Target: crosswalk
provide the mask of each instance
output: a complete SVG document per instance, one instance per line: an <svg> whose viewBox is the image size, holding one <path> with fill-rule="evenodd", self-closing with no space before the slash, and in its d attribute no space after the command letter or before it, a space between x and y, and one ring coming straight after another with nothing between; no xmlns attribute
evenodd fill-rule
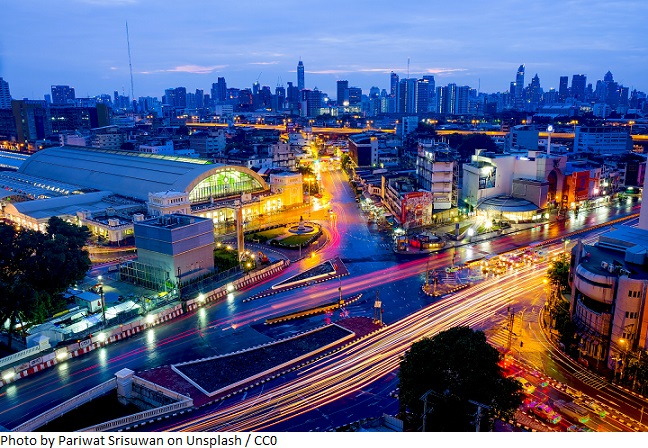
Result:
<svg viewBox="0 0 648 448"><path fill-rule="evenodd" d="M487 330L486 331L487 340L491 345L505 348L508 346L508 342L509 332L504 328L500 329L495 329L495 331ZM516 336L513 336L511 341L513 346L515 344L517 339Z"/></svg>
<svg viewBox="0 0 648 448"><path fill-rule="evenodd" d="M581 381L587 385L597 390L601 390L609 384L605 379L586 370L579 370L581 371L575 372L573 376Z"/></svg>

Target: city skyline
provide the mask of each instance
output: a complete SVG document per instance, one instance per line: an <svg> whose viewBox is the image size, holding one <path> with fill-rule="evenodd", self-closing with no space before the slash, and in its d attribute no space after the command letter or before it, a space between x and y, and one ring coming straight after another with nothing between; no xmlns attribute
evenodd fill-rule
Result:
<svg viewBox="0 0 648 448"><path fill-rule="evenodd" d="M508 0L498 2L497 9L471 0L461 12L447 4L425 11L425 4L411 5L416 14L407 14L397 5L381 5L368 10L364 4L317 3L304 6L293 0L277 5L219 5L218 10L205 12L197 2L184 3L181 10L172 2L157 2L154 14L149 2L134 0L78 0L62 6L39 1L28 4L12 2L4 8L9 18L29 18L27 29L23 20L10 20L0 33L0 76L10 83L13 98L42 99L53 84L74 86L79 98L115 91L130 95L129 63L125 24L129 23L135 96L162 96L166 88L181 86L208 90L217 77L225 77L230 87L249 88L256 81L273 89L278 84L297 83L297 62L302 59L305 69L305 88L318 88L332 96L336 94L336 81L343 79L367 92L371 86L389 90L389 73L394 70L401 78L434 75L438 86L453 83L479 88L483 92L507 91L518 66L524 63L528 82L537 72L543 89L559 88L559 77L584 73L593 85L610 69L616 81L636 90L648 90L642 75L646 71L645 50L639 40L640 21L648 10L648 5L638 1L604 2L567 1L523 6ZM344 5L343 14L328 12Z"/></svg>

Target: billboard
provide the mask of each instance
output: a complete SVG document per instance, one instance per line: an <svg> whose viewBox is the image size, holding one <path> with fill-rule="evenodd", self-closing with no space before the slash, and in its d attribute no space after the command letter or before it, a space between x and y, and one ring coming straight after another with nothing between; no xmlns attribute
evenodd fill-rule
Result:
<svg viewBox="0 0 648 448"><path fill-rule="evenodd" d="M405 229L406 228L418 227L432 223L434 195L430 192L424 191L404 193L401 203L401 223Z"/></svg>

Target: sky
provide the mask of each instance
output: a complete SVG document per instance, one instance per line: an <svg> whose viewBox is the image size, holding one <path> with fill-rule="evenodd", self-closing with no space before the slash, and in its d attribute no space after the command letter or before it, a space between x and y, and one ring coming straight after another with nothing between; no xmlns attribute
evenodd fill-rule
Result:
<svg viewBox="0 0 648 448"><path fill-rule="evenodd" d="M203 88L206 94L218 77L225 77L228 87L250 88L256 80L272 89L291 80L296 86L296 67L300 57L305 67L306 88L317 88L336 97L336 81L343 79L367 92L372 85L389 90L389 72L397 72L401 78L434 74L437 86L452 83L479 88L480 92L507 91L520 63L526 66L525 85L537 72L543 89L558 88L559 76L585 74L593 86L609 69L618 83L648 92L648 39L644 31L648 8L647 0L464 0L455 2L432 0L385 1L379 0L235 0L1 0L2 17L6 18L0 28L0 75L9 83L12 98L42 99L54 83L73 86L78 98L116 91L131 95L126 27L128 21L135 97L154 96L161 98L166 88L185 86L189 92Z"/></svg>

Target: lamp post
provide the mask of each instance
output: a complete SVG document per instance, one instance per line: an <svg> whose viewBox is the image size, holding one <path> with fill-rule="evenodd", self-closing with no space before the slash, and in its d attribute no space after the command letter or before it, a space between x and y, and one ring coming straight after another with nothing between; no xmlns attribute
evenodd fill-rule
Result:
<svg viewBox="0 0 648 448"><path fill-rule="evenodd" d="M553 125L549 124L546 131L548 136L547 144L546 155L548 156L550 155L551 141L551 136L554 131Z"/></svg>
<svg viewBox="0 0 648 448"><path fill-rule="evenodd" d="M101 300L102 315L102 319L104 328L106 327L106 320L105 307L106 309L105 298L103 288L102 276L100 275L98 279L100 283L99 292Z"/></svg>
<svg viewBox="0 0 648 448"><path fill-rule="evenodd" d="M567 245L572 241L569 239L564 239L564 249L563 253L566 257L567 253Z"/></svg>

